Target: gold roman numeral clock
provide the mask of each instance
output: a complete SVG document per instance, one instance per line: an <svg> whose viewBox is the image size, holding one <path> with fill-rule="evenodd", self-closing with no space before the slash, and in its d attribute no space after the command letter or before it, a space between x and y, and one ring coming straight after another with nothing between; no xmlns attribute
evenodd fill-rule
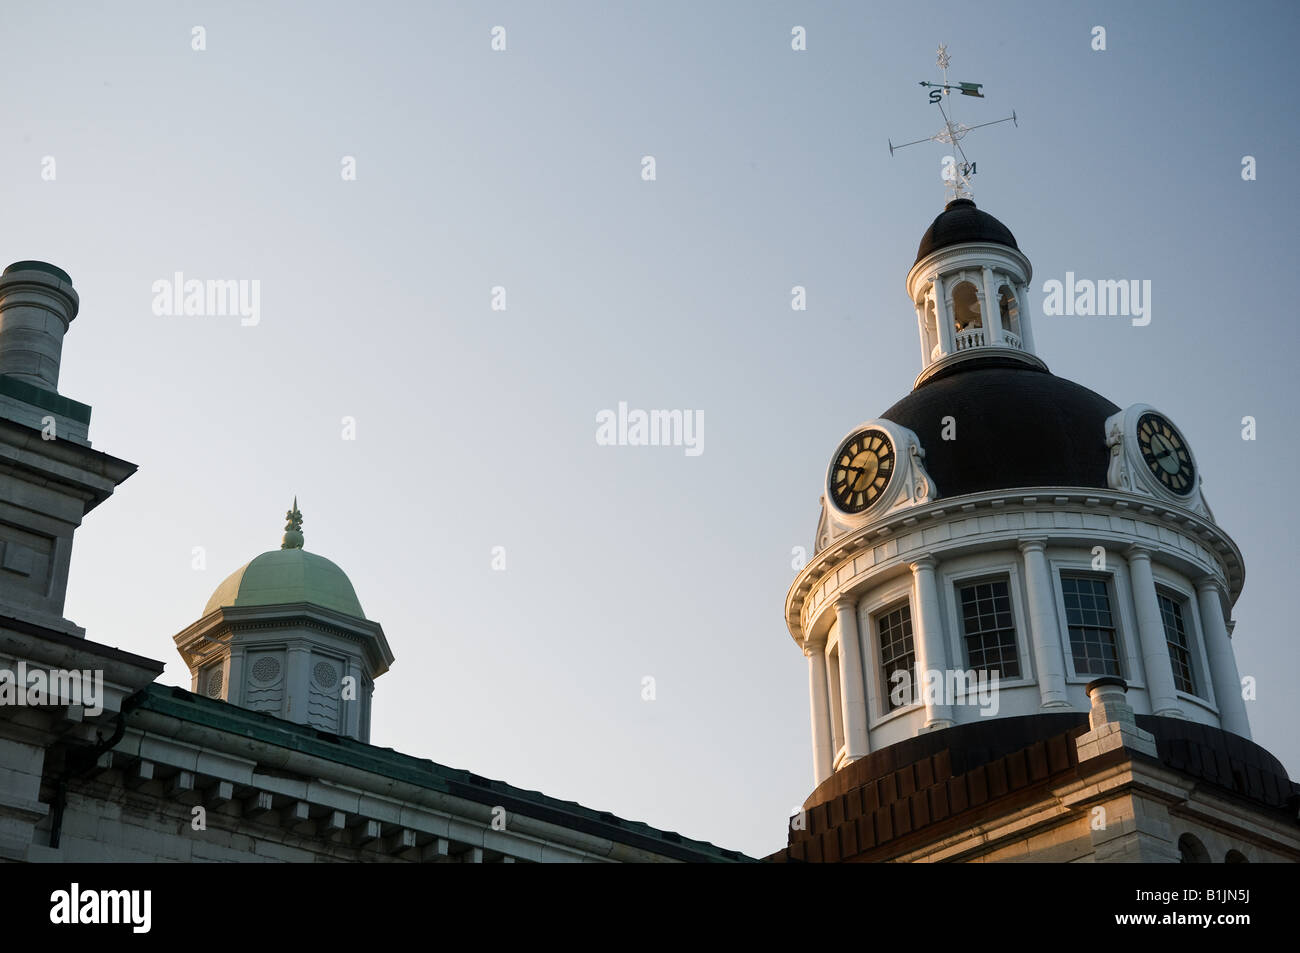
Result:
<svg viewBox="0 0 1300 953"><path fill-rule="evenodd" d="M867 428L852 434L842 445L836 454L830 470L828 491L836 506L845 513L856 514L865 511L877 501L887 486L895 468L895 450L889 438L882 430Z"/></svg>
<svg viewBox="0 0 1300 953"><path fill-rule="evenodd" d="M1165 418L1158 413L1148 412L1140 417L1137 426L1137 435L1142 458L1154 476L1170 491L1179 495L1188 495L1194 487L1194 466L1185 441L1177 429Z"/></svg>

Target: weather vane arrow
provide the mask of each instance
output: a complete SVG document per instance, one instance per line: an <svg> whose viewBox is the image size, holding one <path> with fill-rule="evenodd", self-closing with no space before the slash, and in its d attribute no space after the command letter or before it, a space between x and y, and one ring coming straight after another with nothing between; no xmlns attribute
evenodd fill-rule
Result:
<svg viewBox="0 0 1300 953"><path fill-rule="evenodd" d="M937 62L943 73L943 81L939 83L921 81L919 85L928 89L929 102L938 106L944 121L944 128L933 136L897 145L887 139L891 156L899 149L925 142L938 142L952 146L960 157L960 164L951 156L944 158L943 177L952 199L972 197L971 177L976 174L976 163L968 159L961 145L961 140L972 130L1009 121L1018 126L1017 116L1014 109L1009 117L969 126L955 121L951 114L951 106L945 110L944 101L954 90L963 95L978 98L985 98L981 90L984 84L966 82L950 83L948 77L949 57L946 44L939 44Z"/></svg>

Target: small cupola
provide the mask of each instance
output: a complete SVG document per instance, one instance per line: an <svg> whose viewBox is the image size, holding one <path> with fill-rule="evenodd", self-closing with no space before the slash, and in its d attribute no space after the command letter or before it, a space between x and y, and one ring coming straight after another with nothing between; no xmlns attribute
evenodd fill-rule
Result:
<svg viewBox="0 0 1300 953"><path fill-rule="evenodd" d="M995 217L977 208L969 197L953 198L925 232L906 285L917 315L922 355L922 369L917 385L953 363L984 356L1006 356L1046 370L1046 366L1035 354L1028 304L1032 265L1019 249L1011 231Z"/></svg>
<svg viewBox="0 0 1300 953"><path fill-rule="evenodd" d="M176 646L191 673L191 691L211 698L365 742L369 740L374 681L395 661L380 624L366 618L349 578L335 562L304 549L303 517L296 500L287 513L281 548L262 553L227 577L213 593L199 619L175 636Z"/></svg>

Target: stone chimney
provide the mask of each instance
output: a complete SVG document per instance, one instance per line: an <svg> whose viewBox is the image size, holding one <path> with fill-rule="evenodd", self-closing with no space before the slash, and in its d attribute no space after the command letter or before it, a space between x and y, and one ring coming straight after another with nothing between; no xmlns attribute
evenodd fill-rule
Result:
<svg viewBox="0 0 1300 953"><path fill-rule="evenodd" d="M1089 716L1090 730L1076 738L1078 760L1084 761L1119 747L1123 747L1155 757L1157 753L1154 735L1137 727L1134 710L1126 703L1127 683L1123 678L1108 676L1088 682L1086 689L1091 701Z"/></svg>
<svg viewBox="0 0 1300 953"><path fill-rule="evenodd" d="M37 261L22 261L9 265L0 276L0 374L57 393L63 338L79 309L79 298L67 273L54 265Z"/></svg>
<svg viewBox="0 0 1300 953"><path fill-rule="evenodd" d="M136 465L92 449L87 435L92 408L57 392L64 335L78 312L79 299L66 272L45 262L24 261L11 264L0 276L0 452L6 464L0 470L0 499L4 505L4 518L0 522L0 628L11 630L10 619L20 620L26 633L33 627L83 638L85 631L63 616L74 534L87 513L109 497L116 487L136 471Z"/></svg>

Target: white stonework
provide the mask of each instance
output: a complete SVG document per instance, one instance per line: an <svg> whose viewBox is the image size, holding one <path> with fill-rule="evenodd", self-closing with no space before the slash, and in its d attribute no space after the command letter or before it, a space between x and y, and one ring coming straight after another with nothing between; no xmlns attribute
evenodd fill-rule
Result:
<svg viewBox="0 0 1300 953"><path fill-rule="evenodd" d="M902 601L911 606L914 633L919 640L938 639L956 667L966 668L954 587L962 581L995 575L1009 580L1022 678L1000 681L1000 716L1033 714L1057 699L1044 693L1040 676L1044 653L1033 650L1036 639L1050 646L1064 668L1050 683L1067 706L1084 712L1090 706L1083 686L1095 676L1074 673L1060 587L1061 571L1094 572L1111 580L1123 676L1129 682L1129 699L1138 713L1153 713L1128 554L1137 540L1146 545L1151 584L1181 596L1202 695L1176 695L1181 716L1223 727L1223 704L1233 713L1231 730L1249 737L1224 620L1201 614L1217 590L1235 598L1244 575L1241 556L1232 540L1204 516L1127 494L1097 489L1045 488L1041 490L971 494L954 501L942 499L882 516L817 554L796 578L786 600L786 623L801 648L823 644L827 653L838 646L837 605L849 598L859 606L857 621L864 660L869 751L915 735L927 722L923 705L888 713L876 655L875 614ZM940 610L936 620L921 610L913 563L932 559ZM979 710L957 705L950 717L958 724L981 717ZM1034 566L1039 547L1046 573L1044 593ZM1104 568L1097 571L1097 547L1104 549ZM1040 623L1034 619L1035 598L1043 604Z"/></svg>
<svg viewBox="0 0 1300 953"><path fill-rule="evenodd" d="M887 430L896 448L897 472L875 503L857 515L844 514L823 495L813 557L792 583L785 603L788 630L805 654L837 659L838 676L826 686L813 685L816 783L865 754L924 732L989 716L984 710L932 698L891 705L879 635L879 618L901 605L909 609L913 652L919 671L970 669L956 587L994 578L1008 585L1019 674L999 681L997 718L1090 706L1084 687L1096 675L1075 668L1062 588L1063 574L1082 574L1105 583L1114 613L1120 673L1129 685L1129 701L1136 712L1191 719L1250 737L1223 609L1235 602L1244 582L1243 558L1231 538L1217 526L1198 485L1182 496L1163 487L1140 457L1136 426L1151 406L1139 403L1109 418L1097 432L1078 436L1112 450L1108 487L1044 486L946 496L924 469L924 448L914 432L882 418L862 424ZM917 312L922 358L917 387L964 362L993 357L1047 370L1034 348L1028 291L1033 269L1026 255L1008 245L972 241L937 248L916 262L907 275L906 290ZM1176 688L1160 605L1161 597L1176 602L1188 632L1194 692ZM826 738L839 739L829 761L823 750ZM839 706L816 704L823 692ZM815 664L809 678L829 669Z"/></svg>
<svg viewBox="0 0 1300 953"><path fill-rule="evenodd" d="M907 292L917 313L922 355L922 370L917 379L917 386L945 368L971 359L996 354L1045 370L1046 366L1036 355L1030 313L1032 266L1022 252L1004 245L971 242L938 249L916 263L907 275ZM959 331L954 323L955 296L963 286L968 286L980 312L978 322ZM1014 304L1013 327L1004 327L1000 292L1005 292Z"/></svg>
<svg viewBox="0 0 1300 953"><path fill-rule="evenodd" d="M879 860L898 862L1235 862L1300 860L1300 825L1294 815L1295 786L1251 735L1232 646L1229 612L1244 586L1243 556L1205 503L1195 458L1168 418L1142 403L1096 421L1108 401L1090 394L1087 413L1065 406L1049 426L1076 421L1083 432L1065 434L1050 468L1027 468L1011 449L1003 473L988 435L969 457L930 445L939 486L922 467L926 449L914 431L880 419L861 426L885 429L910 469L850 516L823 495L813 557L798 573L785 599L786 626L809 663L815 789L803 806L811 824L795 831L776 859L804 862ZM1048 369L1035 352L1028 291L1033 269L1006 228L967 202L936 218L906 284L918 321L923 368L914 386L940 389L892 409L932 440L956 440L955 418L927 418L987 393L1000 402L976 413L1030 415L1036 407L1006 404L1020 380L1029 394L1075 393L1068 381L1046 390L1033 381ZM874 451L844 442L857 456L837 454L830 473L878 484ZM1018 472L1053 473L1052 481L1073 477L1077 466L1080 485L1015 486ZM954 493L967 461L973 468L967 487L1007 487ZM927 689L910 695L895 689L911 680ZM1014 441L1014 425L989 433ZM1090 712L1087 731L1070 712ZM1104 485L1098 469L1111 452Z"/></svg>

